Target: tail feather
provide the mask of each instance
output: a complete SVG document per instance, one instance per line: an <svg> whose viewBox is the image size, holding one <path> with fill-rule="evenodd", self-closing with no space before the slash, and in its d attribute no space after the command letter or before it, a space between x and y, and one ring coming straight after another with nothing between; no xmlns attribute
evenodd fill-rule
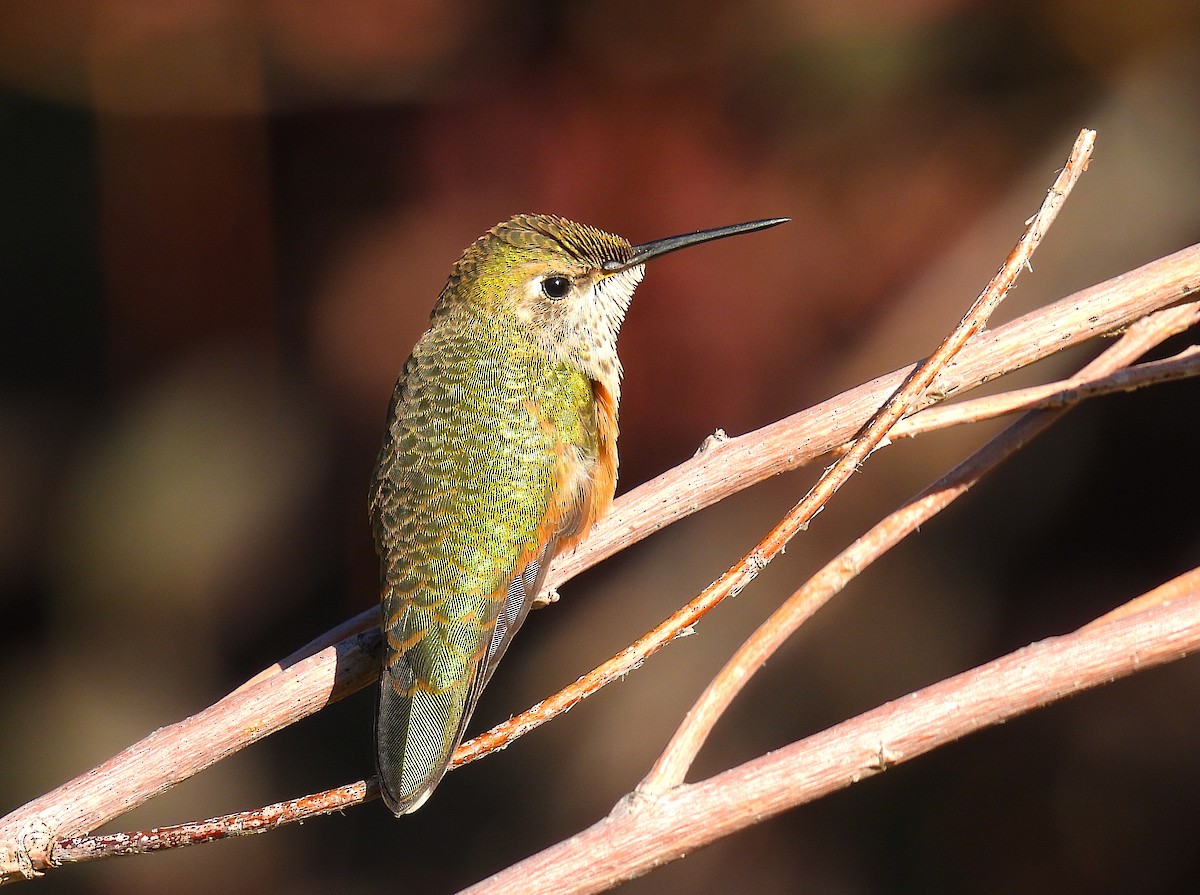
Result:
<svg viewBox="0 0 1200 895"><path fill-rule="evenodd" d="M466 721L462 689L455 688L437 693L418 688L407 694L397 687L393 670L385 669L382 675L376 719L376 760L383 800L396 817L417 810L445 774L454 750L460 741Z"/></svg>
<svg viewBox="0 0 1200 895"><path fill-rule="evenodd" d="M477 700L530 608L532 597L541 587L554 546L553 540L536 559L528 563L506 586L504 601L485 649L465 685L435 691L419 684L405 653L390 654L381 673L375 735L377 768L384 801L396 816L417 810L444 776L454 751L461 741Z"/></svg>

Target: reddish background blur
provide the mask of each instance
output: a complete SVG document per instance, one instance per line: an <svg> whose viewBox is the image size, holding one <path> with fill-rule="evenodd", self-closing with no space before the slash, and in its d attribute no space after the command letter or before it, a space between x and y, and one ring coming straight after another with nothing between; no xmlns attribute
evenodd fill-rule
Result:
<svg viewBox="0 0 1200 895"><path fill-rule="evenodd" d="M791 215L788 227L662 259L651 266L625 326L621 490L683 461L716 426L740 434L925 354L997 268L1083 126L1100 129L1096 160L1004 311L1006 318L1200 239L1200 8L1186 0L1008 3L953 0L500 3L462 0L9 2L0 13L0 813L42 793L161 726L202 708L255 672L374 600L376 569L366 522L366 486L393 381L459 251L486 228L520 210L560 213L640 240L759 217ZM1070 629L1198 561L1196 385L1107 399L1078 412L859 582L772 661L720 727L694 773L708 774L1032 640ZM1193 659L1023 718L718 844L626 887L629 892L1195 892L1200 884L1199 666ZM972 429L884 450L756 584L639 672L504 752L450 775L418 816L395 821L378 804L249 840L62 870L34 885L39 892L448 892L592 823L640 779L701 687L740 640L811 570L986 436ZM587 670L662 618L732 563L807 486L810 471L775 480L663 533L565 587L561 604L531 618L483 700L474 729L507 717ZM371 697L364 692L270 739L119 820L114 829L179 822L297 796L371 773ZM1082 361L1047 362L1046 377Z"/></svg>

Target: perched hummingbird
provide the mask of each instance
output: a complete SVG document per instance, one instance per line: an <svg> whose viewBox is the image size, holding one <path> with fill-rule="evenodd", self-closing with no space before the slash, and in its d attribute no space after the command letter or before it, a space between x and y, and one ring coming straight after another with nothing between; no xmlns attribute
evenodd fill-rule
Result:
<svg viewBox="0 0 1200 895"><path fill-rule="evenodd" d="M376 760L384 803L398 816L418 809L441 779L481 693L541 589L552 558L579 543L612 503L617 473L617 415L621 374L615 340L647 260L690 245L782 224L786 218L757 221L668 238L633 247L621 237L553 215L519 215L491 229L466 250L454 268L432 312L430 326L414 347L395 388L370 493L370 513L381 570L384 653L376 723Z"/></svg>

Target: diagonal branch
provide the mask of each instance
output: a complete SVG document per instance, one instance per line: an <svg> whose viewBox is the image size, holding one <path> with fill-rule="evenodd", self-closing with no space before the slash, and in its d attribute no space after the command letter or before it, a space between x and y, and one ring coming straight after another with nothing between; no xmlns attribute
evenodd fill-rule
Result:
<svg viewBox="0 0 1200 895"><path fill-rule="evenodd" d="M871 530L826 565L753 633L712 681L690 711L639 788L639 792L660 792L680 784L712 729L737 694L784 642L809 618L869 565L960 497L975 484L1076 405L1071 405L1028 413ZM1197 323L1197 308L1194 304L1162 311L1133 324L1120 340L1087 365L1072 381L1079 386L1125 367L1165 340Z"/></svg>
<svg viewBox="0 0 1200 895"><path fill-rule="evenodd" d="M1192 345L1170 358L1142 363L1091 378L1081 379L1082 373L1066 380L999 393L995 395L927 408L914 417L905 418L889 432L889 439L908 438L953 426L979 422L1018 412L1063 407L1087 399L1200 376L1200 346ZM1200 303L1194 302L1177 308L1188 310L1181 318L1185 323L1180 331L1200 322Z"/></svg>
<svg viewBox="0 0 1200 895"><path fill-rule="evenodd" d="M1200 649L1200 572L1198 568L1170 584L1175 598L1139 611L1100 619L1071 634L1052 637L898 699L814 735L694 784L683 785L649 799L635 794L595 825L510 867L465 891L464 895L582 895L604 891L742 829L846 787L965 736L1079 692L1181 658Z"/></svg>

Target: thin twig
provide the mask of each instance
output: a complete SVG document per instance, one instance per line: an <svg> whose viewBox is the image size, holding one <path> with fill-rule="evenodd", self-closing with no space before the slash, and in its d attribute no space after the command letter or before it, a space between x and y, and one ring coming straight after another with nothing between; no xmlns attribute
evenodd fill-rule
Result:
<svg viewBox="0 0 1200 895"><path fill-rule="evenodd" d="M1152 607L1187 599L1189 594L1200 591L1200 566L1171 580L1120 606L1090 623L1087 628L1105 625L1112 621L1144 611Z"/></svg>
<svg viewBox="0 0 1200 895"><path fill-rule="evenodd" d="M959 324L881 410L851 446L806 495L740 564L712 585L694 603L717 602L749 579L784 547L875 448L972 335L980 331L1012 287L1023 268L1029 265L1032 255L1076 182L1085 170L1095 141L1095 131L1083 130L1077 138L1067 163L998 273L990 281ZM710 728L727 703L709 689L700 703L694 707L638 788L640 792L654 795L681 783ZM747 674L752 658L747 657L726 667L726 671ZM753 653L758 642L753 638L742 649ZM744 571L757 557L760 564L749 575ZM684 616L690 625L695 620L690 613Z"/></svg>
<svg viewBox="0 0 1200 895"><path fill-rule="evenodd" d="M315 794L249 811L226 815L202 821L133 832L76 837L55 842L51 858L58 865L133 854L140 854L231 838L258 834L290 823L340 810L348 804L355 804L378 797L378 785L372 780L353 783Z"/></svg>
<svg viewBox="0 0 1200 895"><path fill-rule="evenodd" d="M1076 405L1071 405L1029 412L872 529L826 565L777 609L745 642L705 689L669 742L647 779L653 778L656 791L681 783L711 730L739 692L777 649L811 616L873 562L960 497L975 484ZM1195 322L1195 309L1190 306L1165 310L1137 322L1113 345L1087 365L1072 381L1082 383L1128 366L1148 350Z"/></svg>
<svg viewBox="0 0 1200 895"><path fill-rule="evenodd" d="M986 397L931 407L898 423L889 433L889 438L894 441L952 427L984 421L1019 412L1066 406L1083 400L1192 378L1200 374L1200 346L1192 345L1172 357L1143 363L1093 378L1081 379L1083 372L1069 379L1000 393ZM1181 332L1200 322L1200 302L1184 306L1189 311L1182 319Z"/></svg>

